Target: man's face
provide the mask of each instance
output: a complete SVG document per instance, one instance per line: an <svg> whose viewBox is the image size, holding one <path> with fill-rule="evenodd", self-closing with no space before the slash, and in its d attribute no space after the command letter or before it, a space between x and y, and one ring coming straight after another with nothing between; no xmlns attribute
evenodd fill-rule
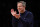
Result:
<svg viewBox="0 0 40 27"><path fill-rule="evenodd" d="M20 12L24 10L25 7L21 4L23 3L18 3L17 6L18 11L20 11Z"/></svg>

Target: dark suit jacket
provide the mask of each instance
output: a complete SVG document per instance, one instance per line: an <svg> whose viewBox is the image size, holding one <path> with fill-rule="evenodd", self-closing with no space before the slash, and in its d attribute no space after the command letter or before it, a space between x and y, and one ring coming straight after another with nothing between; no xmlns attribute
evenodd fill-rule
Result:
<svg viewBox="0 0 40 27"><path fill-rule="evenodd" d="M12 27L33 27L33 14L29 11L26 10L24 13L20 13L20 17L21 15L20 19L16 19L13 15L12 18Z"/></svg>

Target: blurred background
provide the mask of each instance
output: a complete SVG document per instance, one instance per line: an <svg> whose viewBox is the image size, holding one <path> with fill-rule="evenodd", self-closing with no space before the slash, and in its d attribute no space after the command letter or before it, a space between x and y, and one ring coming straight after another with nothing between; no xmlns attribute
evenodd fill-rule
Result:
<svg viewBox="0 0 40 27"><path fill-rule="evenodd" d="M12 19L12 16L10 12L10 11L12 8L18 12L17 9L17 2L22 0L0 0L0 17L1 15L0 20L1 24L0 22L1 27L12 27L12 21L11 23ZM36 0L35 1L31 0L24 0L26 3L26 10L31 11L33 13L34 17L34 27L39 27L40 21L39 17L40 19L40 1Z"/></svg>

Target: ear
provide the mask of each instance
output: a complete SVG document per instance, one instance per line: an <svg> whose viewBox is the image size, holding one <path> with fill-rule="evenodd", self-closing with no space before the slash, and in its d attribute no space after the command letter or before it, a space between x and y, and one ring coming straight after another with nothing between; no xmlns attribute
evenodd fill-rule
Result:
<svg viewBox="0 0 40 27"><path fill-rule="evenodd" d="M24 6L25 8L27 7L25 6Z"/></svg>
<svg viewBox="0 0 40 27"><path fill-rule="evenodd" d="M23 7L26 8L26 6Z"/></svg>

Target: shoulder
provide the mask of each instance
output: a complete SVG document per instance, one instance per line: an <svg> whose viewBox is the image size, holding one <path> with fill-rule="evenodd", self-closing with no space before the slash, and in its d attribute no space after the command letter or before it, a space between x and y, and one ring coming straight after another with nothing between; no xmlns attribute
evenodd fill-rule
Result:
<svg viewBox="0 0 40 27"><path fill-rule="evenodd" d="M28 11L26 13L26 17L29 17L33 18L34 17L32 12Z"/></svg>
<svg viewBox="0 0 40 27"><path fill-rule="evenodd" d="M29 11L26 10L26 14L31 15L33 15L33 13Z"/></svg>

